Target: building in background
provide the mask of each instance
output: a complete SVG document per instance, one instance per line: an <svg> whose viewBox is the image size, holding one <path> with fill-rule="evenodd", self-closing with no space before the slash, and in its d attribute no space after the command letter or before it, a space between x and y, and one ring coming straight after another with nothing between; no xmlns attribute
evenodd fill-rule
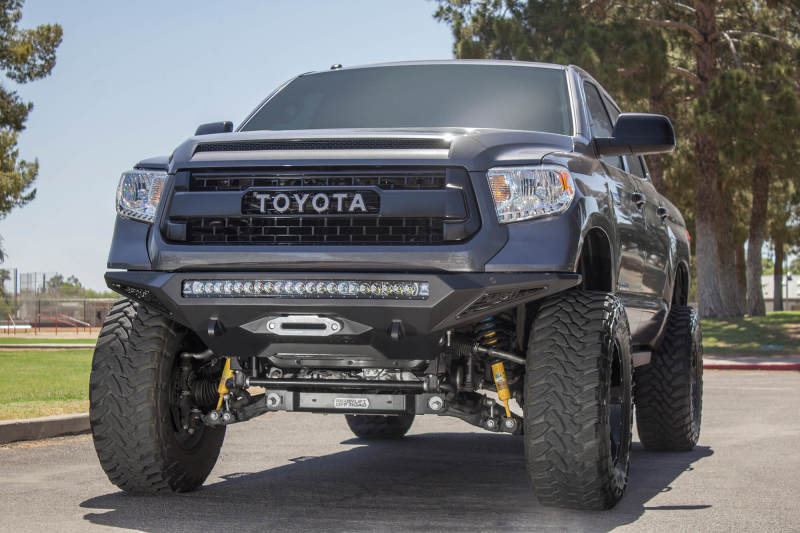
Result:
<svg viewBox="0 0 800 533"><path fill-rule="evenodd" d="M789 274L784 276L782 285L783 305L784 310L800 310L800 275L794 274ZM774 283L772 275L764 275L761 280L766 309L767 313L773 311L774 293Z"/></svg>

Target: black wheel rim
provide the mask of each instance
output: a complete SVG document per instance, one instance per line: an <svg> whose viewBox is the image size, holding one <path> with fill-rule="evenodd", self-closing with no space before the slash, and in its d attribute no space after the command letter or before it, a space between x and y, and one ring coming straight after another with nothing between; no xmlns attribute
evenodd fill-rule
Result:
<svg viewBox="0 0 800 533"><path fill-rule="evenodd" d="M627 443L629 439L631 410L629 401L626 401L627 396L624 384L624 375L619 344L613 343L612 350L609 404L609 432L610 454L612 464L615 469L620 470L624 477Z"/></svg>

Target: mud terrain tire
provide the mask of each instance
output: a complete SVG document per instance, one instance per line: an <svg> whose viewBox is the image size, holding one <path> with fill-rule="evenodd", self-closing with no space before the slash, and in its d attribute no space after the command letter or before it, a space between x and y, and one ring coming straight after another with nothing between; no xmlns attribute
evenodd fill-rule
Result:
<svg viewBox="0 0 800 533"><path fill-rule="evenodd" d="M635 373L635 398L637 427L640 439L645 449L653 451L691 451L699 439L701 422L703 374L702 361L702 336L698 315L693 308L686 306L673 306L668 317L663 338L657 350L652 353L650 364L638 367Z"/></svg>
<svg viewBox="0 0 800 533"><path fill-rule="evenodd" d="M195 490L203 483L215 464L225 435L225 428L200 427L191 435L177 428L173 421L170 398L174 391L173 383L178 352L183 351L188 332L167 317L145 305L121 299L113 306L102 327L94 354L90 382L90 422L96 451L101 464L110 481L126 492L139 493L185 492Z"/></svg>
<svg viewBox="0 0 800 533"><path fill-rule="evenodd" d="M526 465L536 496L543 505L579 509L605 509L613 507L622 497L628 479L632 424L632 369L630 331L623 306L611 293L571 291L543 301L533 322L529 342L525 379L524 432Z"/></svg>

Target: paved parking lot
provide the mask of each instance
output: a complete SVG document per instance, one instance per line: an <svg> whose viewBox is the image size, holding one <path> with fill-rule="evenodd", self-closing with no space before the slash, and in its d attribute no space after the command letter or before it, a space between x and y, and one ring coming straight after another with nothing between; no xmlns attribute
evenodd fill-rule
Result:
<svg viewBox="0 0 800 533"><path fill-rule="evenodd" d="M341 416L274 414L230 428L220 459L205 488L197 493L162 497L132 497L124 495L108 482L97 463L89 435L0 447L3 482L0 486L0 529L7 531L81 531L120 528L147 531L503 531L605 531L613 529L643 531L798 531L800 517L800 372L708 371L706 377L703 431L699 446L691 453L652 454L635 444L629 490L618 508L607 512L579 512L542 508L532 497L524 469L521 439L515 436L488 434L451 418L421 417L405 441L365 445L351 436Z"/></svg>

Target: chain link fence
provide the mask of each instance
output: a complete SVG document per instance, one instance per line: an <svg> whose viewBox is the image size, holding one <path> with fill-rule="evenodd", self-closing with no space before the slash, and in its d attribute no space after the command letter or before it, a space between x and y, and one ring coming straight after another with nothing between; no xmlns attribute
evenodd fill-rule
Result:
<svg viewBox="0 0 800 533"><path fill-rule="evenodd" d="M8 321L8 314L16 324L25 323L42 327L52 327L57 320L65 327L72 327L66 323L71 319L90 324L92 328L101 326L104 319L114 302L115 298L71 298L54 295L52 289L48 292L48 280L52 280L57 274L53 272L20 272L16 269L7 269L8 274L3 281L3 315L0 319L4 323Z"/></svg>

